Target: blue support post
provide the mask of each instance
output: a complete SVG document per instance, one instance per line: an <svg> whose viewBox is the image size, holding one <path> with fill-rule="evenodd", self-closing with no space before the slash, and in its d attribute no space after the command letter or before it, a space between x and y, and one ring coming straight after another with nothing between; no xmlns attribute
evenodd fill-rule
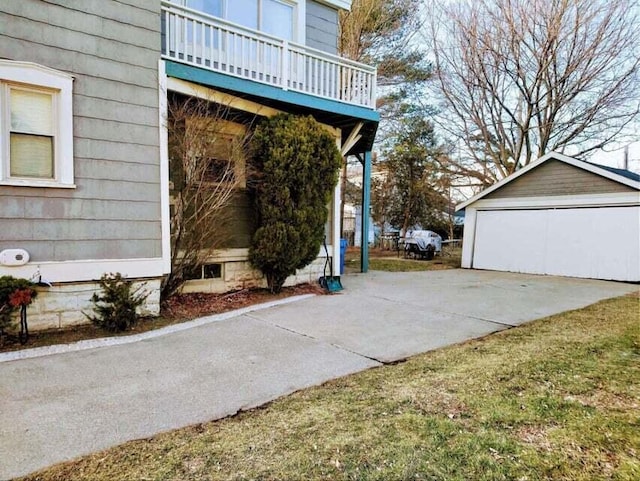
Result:
<svg viewBox="0 0 640 481"><path fill-rule="evenodd" d="M361 248L361 272L364 273L368 272L369 262L369 248L368 244L370 203L371 193L371 160L372 158L371 151L366 151L364 155L363 170L362 195Z"/></svg>

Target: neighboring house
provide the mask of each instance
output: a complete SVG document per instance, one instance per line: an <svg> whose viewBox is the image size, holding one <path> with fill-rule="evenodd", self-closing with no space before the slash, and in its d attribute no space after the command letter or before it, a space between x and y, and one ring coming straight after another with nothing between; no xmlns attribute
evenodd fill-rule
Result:
<svg viewBox="0 0 640 481"><path fill-rule="evenodd" d="M629 171L594 164L551 152L458 206L458 210L465 209L462 267L469 268L638 282L640 278L640 175Z"/></svg>
<svg viewBox="0 0 640 481"><path fill-rule="evenodd" d="M51 282L30 310L30 325L35 328L56 327L83 321L82 313L102 273L118 272L145 283L151 293L145 309L158 313L160 280L170 269L170 188L168 142L166 124L168 98L194 96L218 102L251 116L269 116L281 112L312 115L333 132L344 155L359 155L365 165L364 182L367 186L371 162L371 147L379 118L375 108L375 69L336 56L338 9L351 6L346 0L86 0L82 2L24 0L0 4L0 189L0 250L23 249L30 259L11 255L0 265L0 274ZM237 206L240 235L231 248L216 253L202 275L210 278L192 283L190 289L220 290L262 282L246 263L250 227L241 212L248 209L247 203ZM331 222L328 228L331 255L339 257L339 185L331 206ZM294 280L308 280L316 276L312 269Z"/></svg>

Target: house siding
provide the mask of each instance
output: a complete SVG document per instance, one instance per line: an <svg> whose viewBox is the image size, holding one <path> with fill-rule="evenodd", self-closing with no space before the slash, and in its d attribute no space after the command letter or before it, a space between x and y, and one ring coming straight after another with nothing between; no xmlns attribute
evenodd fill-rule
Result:
<svg viewBox="0 0 640 481"><path fill-rule="evenodd" d="M601 194L634 191L632 188L601 176L556 160L550 160L484 197L486 199L533 197L590 194Z"/></svg>
<svg viewBox="0 0 640 481"><path fill-rule="evenodd" d="M129 259L161 257L161 235L158 62L160 55L160 0L87 0L80 2L69 0L42 1L22 0L18 2L2 2L0 9L0 58L37 63L73 75L73 114L75 189L39 188L0 186L0 248L26 248L33 262L97 259Z"/></svg>
<svg viewBox="0 0 640 481"><path fill-rule="evenodd" d="M338 11L328 6L324 5L312 0L308 0L306 6L306 45L332 54L337 54L338 24Z"/></svg>

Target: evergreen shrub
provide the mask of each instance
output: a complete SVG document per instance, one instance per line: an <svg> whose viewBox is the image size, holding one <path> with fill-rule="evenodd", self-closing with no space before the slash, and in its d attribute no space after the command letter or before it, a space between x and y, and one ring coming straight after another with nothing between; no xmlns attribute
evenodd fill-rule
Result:
<svg viewBox="0 0 640 481"><path fill-rule="evenodd" d="M99 282L102 294L94 293L90 301L94 304L95 315L83 314L94 324L108 331L115 332L125 331L135 324L138 318L137 308L143 304L149 294L140 287L136 289L131 288L133 281L128 280L119 273L109 273L102 276Z"/></svg>
<svg viewBox="0 0 640 481"><path fill-rule="evenodd" d="M324 230L328 217L328 204L337 181L342 159L336 144L336 139L311 116L305 117L288 114L281 114L265 120L257 126L252 139L251 180L250 186L254 195L258 226L253 238L249 253L250 262L264 274L271 292L279 292L288 276L311 263L318 255L324 236Z"/></svg>

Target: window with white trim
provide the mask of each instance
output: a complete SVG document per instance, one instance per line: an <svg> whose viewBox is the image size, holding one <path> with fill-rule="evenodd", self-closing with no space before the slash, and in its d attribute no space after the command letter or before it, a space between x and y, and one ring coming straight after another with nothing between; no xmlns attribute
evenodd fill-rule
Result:
<svg viewBox="0 0 640 481"><path fill-rule="evenodd" d="M37 64L17 61L0 60L0 184L5 185L44 187L73 187L73 155L72 76Z"/></svg>
<svg viewBox="0 0 640 481"><path fill-rule="evenodd" d="M235 0L182 0L187 7L236 23L240 25L288 40L294 40L296 21L296 14L297 1L293 0L246 0L242 2Z"/></svg>

